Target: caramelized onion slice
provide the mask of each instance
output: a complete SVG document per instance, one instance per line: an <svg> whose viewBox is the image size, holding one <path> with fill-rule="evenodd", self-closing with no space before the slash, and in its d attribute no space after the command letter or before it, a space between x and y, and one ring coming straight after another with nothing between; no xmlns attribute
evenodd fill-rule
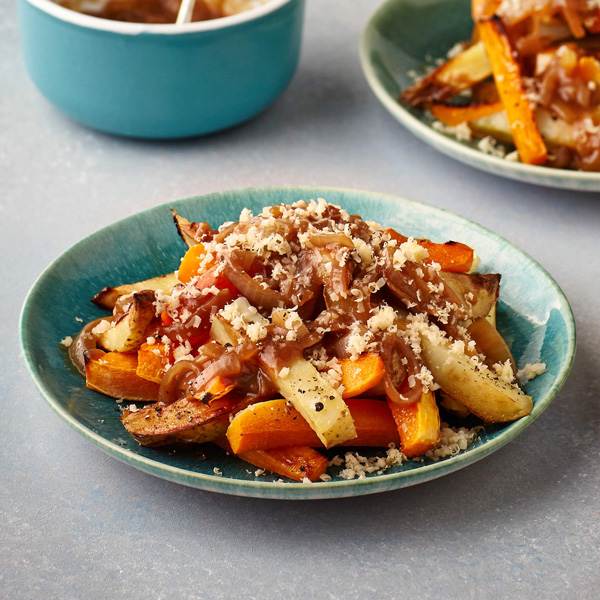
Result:
<svg viewBox="0 0 600 600"><path fill-rule="evenodd" d="M354 248L354 244L350 238L343 233L311 233L308 237L309 242L315 247L321 248L331 244L340 245L352 249Z"/></svg>
<svg viewBox="0 0 600 600"><path fill-rule="evenodd" d="M271 309L277 307L283 307L289 304L285 297L279 293L269 288L265 289L246 272L248 261L247 253L243 253L239 251L232 251L226 258L224 272L226 276L237 289L241 295L247 298L251 304L258 308Z"/></svg>
<svg viewBox="0 0 600 600"><path fill-rule="evenodd" d="M419 380L413 388L409 388L407 393L401 394L393 384L390 376L387 373L384 377L383 381L386 397L396 404L403 406L407 406L412 404L420 399L422 392L422 386Z"/></svg>
<svg viewBox="0 0 600 600"><path fill-rule="evenodd" d="M91 331L103 320L111 321L115 320L115 317L102 317L86 324L77 335L74 339L68 350L69 357L72 363L81 375L85 376L85 363L84 352L97 349L97 340Z"/></svg>
<svg viewBox="0 0 600 600"><path fill-rule="evenodd" d="M393 294L414 312L421 313L426 313L438 318L442 315L447 313L445 322L459 320L463 320L468 317L462 306L462 302L451 286L445 284L440 275L431 267L408 260L401 268L395 268L392 249L388 249L386 255L386 264L383 275L388 287Z"/></svg>
<svg viewBox="0 0 600 600"><path fill-rule="evenodd" d="M192 361L188 360L182 360L171 367L166 373L161 382L159 392L159 401L165 405L169 405L184 397L187 397L190 386L193 380L200 374L201 370L199 366Z"/></svg>
<svg viewBox="0 0 600 600"><path fill-rule="evenodd" d="M392 401L401 405L411 404L419 400L423 392L423 385L420 379L414 378L414 384L411 388L409 384L411 376L416 376L420 371L422 366L415 356L413 351L400 334L388 334L382 336L380 355L386 369L386 375L383 380L386 396Z"/></svg>
<svg viewBox="0 0 600 600"><path fill-rule="evenodd" d="M239 375L242 369L242 363L236 352L226 352L219 358L204 368L191 384L193 391L193 395L204 389L211 381L217 377L229 377Z"/></svg>

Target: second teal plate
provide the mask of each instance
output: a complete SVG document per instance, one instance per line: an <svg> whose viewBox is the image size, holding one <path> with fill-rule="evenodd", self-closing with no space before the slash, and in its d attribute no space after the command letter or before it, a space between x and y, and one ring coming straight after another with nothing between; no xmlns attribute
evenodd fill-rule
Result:
<svg viewBox="0 0 600 600"><path fill-rule="evenodd" d="M600 173L594 173L527 165L508 161L486 154L477 148L476 141L458 141L453 137L432 129L433 118L428 112L415 109L398 101L400 93L414 82L411 71L418 73L435 59L445 57L448 50L456 43L470 39L473 27L469 0L388 0L374 14L364 30L361 42L360 54L363 71L373 92L388 111L404 126L423 141L445 154L471 166L504 177L538 185L579 190L600 191Z"/></svg>

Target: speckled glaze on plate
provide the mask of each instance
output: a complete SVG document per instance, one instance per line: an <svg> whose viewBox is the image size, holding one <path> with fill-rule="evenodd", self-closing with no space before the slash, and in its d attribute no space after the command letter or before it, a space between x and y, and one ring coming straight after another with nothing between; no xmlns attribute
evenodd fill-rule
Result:
<svg viewBox="0 0 600 600"><path fill-rule="evenodd" d="M447 52L454 44L471 38L473 26L471 17L470 0L387 0L374 14L364 29L360 47L360 55L363 71L372 90L387 110L403 125L415 135L444 154L471 166L504 177L539 185L585 191L600 191L600 173L594 173L528 165L512 162L486 154L477 148L476 141L458 141L452 136L438 132L431 127L434 120L429 112L416 109L398 101L400 93L414 82L408 72L422 73L425 66L432 64L432 59L445 57Z"/></svg>
<svg viewBox="0 0 600 600"><path fill-rule="evenodd" d="M81 434L114 457L152 475L197 488L236 495L284 499L338 498L381 492L421 483L457 470L483 458L509 442L541 414L560 390L571 368L575 349L575 326L569 304L556 283L535 261L502 237L460 216L422 203L371 192L315 187L253 188L217 193L169 203L130 217L101 230L73 246L47 268L33 286L25 302L21 317L21 341L26 362L34 381L51 407ZM176 269L186 248L174 229L169 208L173 207L190 220L207 220L214 227L237 217L244 206L258 213L264 206L319 197L408 234L439 241L460 240L475 247L482 260L480 271L502 273L502 285L497 322L520 367L539 358L548 365L548 372L529 383L526 389L536 402L532 414L512 424L487 426L484 434L465 453L436 462L409 462L386 473L349 481L334 477L333 481L310 484L276 482L277 476L254 476L255 469L210 444L174 453L139 446L121 426L114 400L86 388L84 381L69 362L65 348L58 343L67 335L75 335L81 326L76 317L89 321L106 313L91 303L90 298L104 286L140 280ZM214 466L222 471L222 476L214 475Z"/></svg>

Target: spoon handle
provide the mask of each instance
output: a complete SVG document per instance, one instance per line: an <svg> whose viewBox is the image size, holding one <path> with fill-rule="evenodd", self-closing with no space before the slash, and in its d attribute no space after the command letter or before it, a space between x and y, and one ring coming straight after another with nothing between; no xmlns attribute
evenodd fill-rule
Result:
<svg viewBox="0 0 600 600"><path fill-rule="evenodd" d="M196 0L182 0L179 11L177 16L176 23L179 25L191 22L192 15Z"/></svg>

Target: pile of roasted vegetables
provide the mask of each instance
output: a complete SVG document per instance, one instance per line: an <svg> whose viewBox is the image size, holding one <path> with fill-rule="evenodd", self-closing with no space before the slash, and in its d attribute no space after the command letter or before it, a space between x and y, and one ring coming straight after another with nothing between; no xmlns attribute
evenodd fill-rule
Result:
<svg viewBox="0 0 600 600"><path fill-rule="evenodd" d="M523 163L600 172L600 35L600 2L590 0L472 0L472 15L475 25L472 40L461 45L449 60L425 76L403 92L401 99L410 105L429 110L437 120L450 127L468 126L473 135L514 144Z"/></svg>
<svg viewBox="0 0 600 600"><path fill-rule="evenodd" d="M140 444L153 447L214 442L253 465L296 480L315 481L326 477L327 459L318 449L339 446L387 448L394 443L407 459L423 456L439 447L441 434L439 405L454 415L479 417L484 422L508 422L531 413L533 401L518 387L514 359L494 324L501 275L471 273L478 260L472 248L457 242L436 243L409 238L320 200L265 208L257 217L244 210L238 222L225 224L216 232L206 223L192 223L173 211L177 229L189 248L176 272L136 283L104 288L92 300L113 314L86 324L69 346L69 355L91 390L146 406L129 405L120 415L124 427Z"/></svg>

